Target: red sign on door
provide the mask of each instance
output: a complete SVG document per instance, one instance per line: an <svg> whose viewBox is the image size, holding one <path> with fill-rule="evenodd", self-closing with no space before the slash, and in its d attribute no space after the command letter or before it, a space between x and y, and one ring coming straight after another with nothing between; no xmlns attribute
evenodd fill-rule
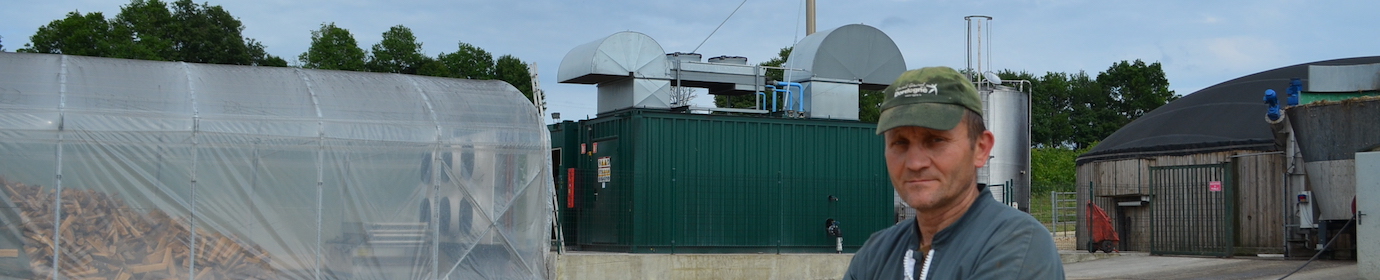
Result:
<svg viewBox="0 0 1380 280"><path fill-rule="evenodd" d="M1208 183L1208 187L1209 191L1214 192L1218 192L1222 191L1222 185L1221 181L1211 181Z"/></svg>
<svg viewBox="0 0 1380 280"><path fill-rule="evenodd" d="M567 208L575 208L575 168L568 168L568 172L567 176L568 180L567 191Z"/></svg>

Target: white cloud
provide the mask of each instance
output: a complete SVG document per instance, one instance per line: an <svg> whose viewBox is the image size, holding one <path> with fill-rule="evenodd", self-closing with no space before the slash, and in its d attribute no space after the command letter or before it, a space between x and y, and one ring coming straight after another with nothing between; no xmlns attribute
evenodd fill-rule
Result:
<svg viewBox="0 0 1380 280"><path fill-rule="evenodd" d="M1284 66L1286 55L1276 41L1247 36L1234 36L1230 37L1214 37L1208 39L1185 41L1187 45L1179 49L1184 51L1184 62L1210 72L1226 72L1230 73L1255 72Z"/></svg>
<svg viewBox="0 0 1380 280"><path fill-rule="evenodd" d="M1218 23L1218 22L1222 21L1222 19L1215 16L1209 15L1204 15L1202 19L1200 21L1201 23L1210 24Z"/></svg>

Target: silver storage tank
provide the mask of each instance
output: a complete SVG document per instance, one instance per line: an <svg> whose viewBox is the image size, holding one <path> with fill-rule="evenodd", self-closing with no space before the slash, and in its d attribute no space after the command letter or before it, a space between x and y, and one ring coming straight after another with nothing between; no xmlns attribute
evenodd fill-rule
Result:
<svg viewBox="0 0 1380 280"><path fill-rule="evenodd" d="M978 170L978 182L989 186L996 200L1006 202L1023 211L1028 211L1030 199L1030 154L1031 150L1030 129L1030 95L1013 87L994 85L980 85L980 92L984 106L984 120L987 127L995 136L995 144L991 152L991 157L986 166Z"/></svg>

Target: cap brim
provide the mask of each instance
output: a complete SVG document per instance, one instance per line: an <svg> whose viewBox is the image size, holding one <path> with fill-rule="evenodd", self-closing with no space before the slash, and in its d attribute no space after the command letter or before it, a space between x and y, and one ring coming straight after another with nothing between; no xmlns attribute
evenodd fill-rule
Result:
<svg viewBox="0 0 1380 280"><path fill-rule="evenodd" d="M909 104L887 109L880 114L876 133L879 135L894 128L905 126L916 126L939 130L950 130L957 126L967 109L959 105L940 103L920 103L918 104Z"/></svg>

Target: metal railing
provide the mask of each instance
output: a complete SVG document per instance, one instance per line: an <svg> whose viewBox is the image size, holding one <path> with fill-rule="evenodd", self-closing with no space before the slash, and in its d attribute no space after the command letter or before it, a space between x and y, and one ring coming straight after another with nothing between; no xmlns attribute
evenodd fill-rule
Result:
<svg viewBox="0 0 1380 280"><path fill-rule="evenodd" d="M1077 211L1079 206L1076 192L1054 192L1050 192L1051 214L1051 232L1067 235L1076 229L1078 220Z"/></svg>

